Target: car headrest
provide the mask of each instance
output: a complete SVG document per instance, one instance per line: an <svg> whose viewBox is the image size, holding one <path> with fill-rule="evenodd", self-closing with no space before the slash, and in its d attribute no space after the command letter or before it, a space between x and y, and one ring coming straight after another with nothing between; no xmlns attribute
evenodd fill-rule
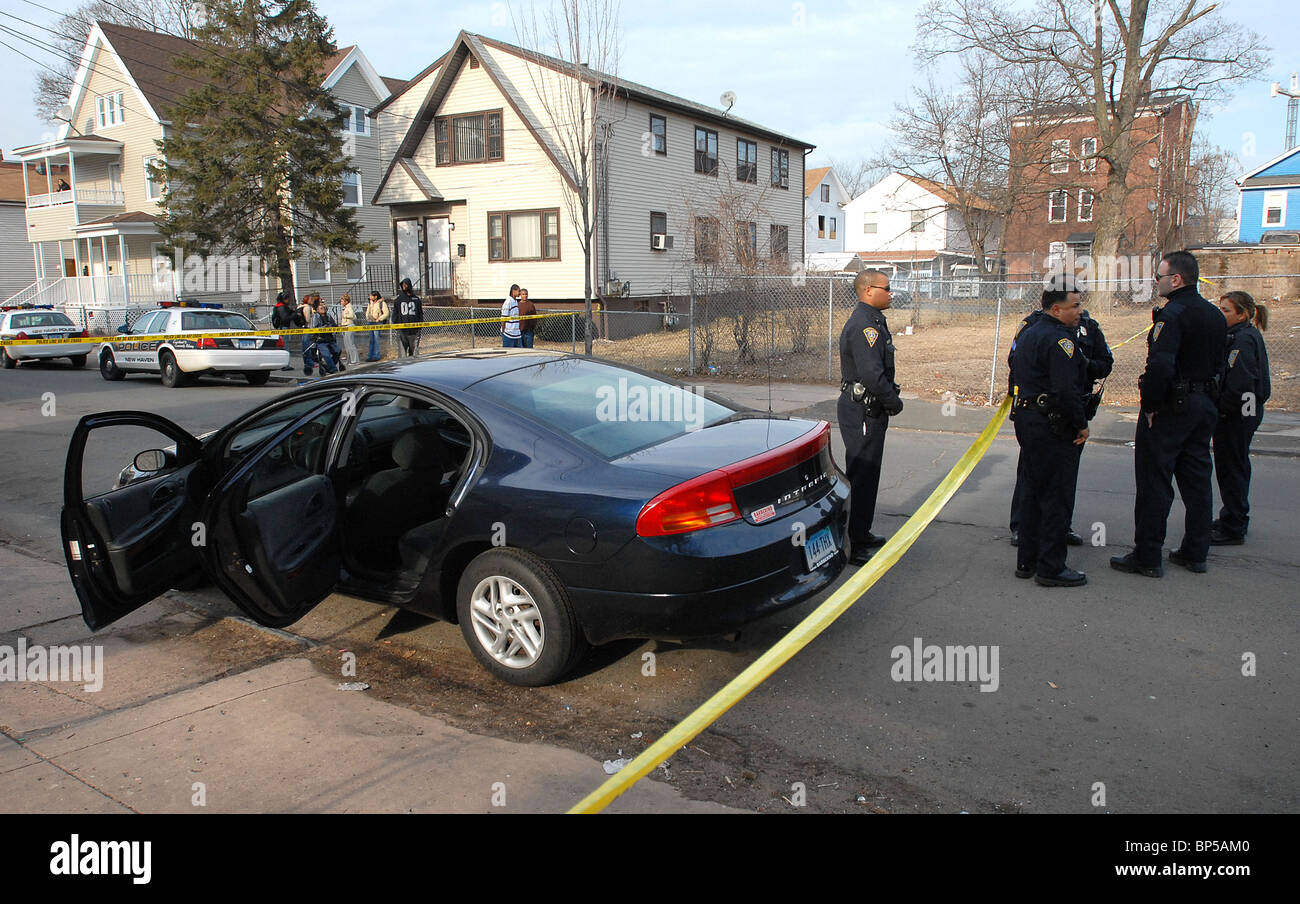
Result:
<svg viewBox="0 0 1300 904"><path fill-rule="evenodd" d="M394 442L392 452L393 460L401 469L411 471L434 471L441 472L447 470L449 462L449 455L445 443L434 425L420 425L409 429L401 434Z"/></svg>

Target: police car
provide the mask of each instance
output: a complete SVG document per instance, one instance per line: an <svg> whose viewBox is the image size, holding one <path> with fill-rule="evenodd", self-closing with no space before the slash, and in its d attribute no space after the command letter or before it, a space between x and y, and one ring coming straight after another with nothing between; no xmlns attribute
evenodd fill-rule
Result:
<svg viewBox="0 0 1300 904"><path fill-rule="evenodd" d="M0 309L0 339L26 340L43 339L89 338L88 332L80 329L64 313L55 311L49 306ZM74 367L83 367L96 344L92 341L81 343L62 343L47 345L4 346L0 351L4 369L14 369L20 361L67 357Z"/></svg>
<svg viewBox="0 0 1300 904"><path fill-rule="evenodd" d="M192 306L181 302L168 302L138 318L135 323L101 346L97 357L101 375L105 380L120 381L129 373L160 374L163 385L170 388L180 386L200 375L220 373L240 373L253 385L266 385L272 372L289 367L289 354L282 337L248 336L221 337L222 333L250 332L257 329L245 315L208 303ZM131 335L144 337L164 335L162 339L131 340ZM186 333L201 334L193 339L185 338Z"/></svg>

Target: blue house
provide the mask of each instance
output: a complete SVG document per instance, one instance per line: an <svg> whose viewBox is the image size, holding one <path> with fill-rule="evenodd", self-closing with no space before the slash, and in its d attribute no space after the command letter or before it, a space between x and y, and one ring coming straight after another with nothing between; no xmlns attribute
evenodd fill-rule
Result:
<svg viewBox="0 0 1300 904"><path fill-rule="evenodd" d="M1296 147L1236 180L1240 190L1238 217L1239 241L1246 243L1261 243L1269 233L1279 231L1300 232L1300 147Z"/></svg>

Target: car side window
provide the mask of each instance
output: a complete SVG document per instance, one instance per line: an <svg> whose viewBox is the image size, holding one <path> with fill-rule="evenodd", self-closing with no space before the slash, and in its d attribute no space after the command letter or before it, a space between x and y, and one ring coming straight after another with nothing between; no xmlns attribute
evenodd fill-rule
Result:
<svg viewBox="0 0 1300 904"><path fill-rule="evenodd" d="M251 501L310 476L324 473L329 440L341 410L339 406L333 406L295 429L259 458L248 475L248 500Z"/></svg>
<svg viewBox="0 0 1300 904"><path fill-rule="evenodd" d="M159 320L160 312L150 312L138 319L132 327L132 332L138 334L143 335L152 334Z"/></svg>
<svg viewBox="0 0 1300 904"><path fill-rule="evenodd" d="M326 402L328 397L311 396L274 408L242 426L223 440L218 451L219 469L223 473L233 467L257 447L289 424Z"/></svg>

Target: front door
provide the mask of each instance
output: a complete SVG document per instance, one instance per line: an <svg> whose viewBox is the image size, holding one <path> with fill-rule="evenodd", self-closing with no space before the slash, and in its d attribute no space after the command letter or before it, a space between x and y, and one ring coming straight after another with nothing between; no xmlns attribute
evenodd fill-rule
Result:
<svg viewBox="0 0 1300 904"><path fill-rule="evenodd" d="M395 242L397 261L397 280L410 279L418 294L423 294L420 228L420 221L416 219L395 220Z"/></svg>
<svg viewBox="0 0 1300 904"><path fill-rule="evenodd" d="M440 294L447 294L451 288L450 221L448 217L431 217L426 219L426 236L427 240L426 251L429 272L426 283L430 291Z"/></svg>

